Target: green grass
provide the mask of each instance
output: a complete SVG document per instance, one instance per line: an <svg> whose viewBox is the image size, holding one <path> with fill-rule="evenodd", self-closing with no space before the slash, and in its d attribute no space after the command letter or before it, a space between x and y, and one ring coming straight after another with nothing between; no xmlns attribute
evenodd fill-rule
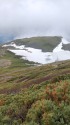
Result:
<svg viewBox="0 0 70 125"><path fill-rule="evenodd" d="M54 36L54 37L49 36L47 37L35 37L29 38L19 39L12 41L14 42L18 45L25 45L26 47L30 47L38 49L42 49L43 52L47 52L45 51L51 52L61 41L61 37Z"/></svg>
<svg viewBox="0 0 70 125"><path fill-rule="evenodd" d="M11 64L11 66L5 68L3 67L0 68L0 79L1 89L2 89L1 91L5 89L7 90L7 92L8 94L8 91L11 91L14 87L14 91L13 89L14 93L17 88L17 91L22 91L20 90L24 88L28 88L32 85L37 84L41 84L43 82L48 81L52 81L50 80L54 81L62 79L70 78L69 76L70 70L70 62L68 61L56 63L54 63L42 66L36 66L38 67L34 66L28 67L24 65L24 64L21 60L17 58L16 60L16 58L12 60L13 64ZM7 58L10 59L11 59L11 56L14 56L12 55L11 54L10 58L8 58L8 55ZM10 87L11 90L9 90L9 88ZM16 62L17 60L17 64Z"/></svg>
<svg viewBox="0 0 70 125"><path fill-rule="evenodd" d="M62 49L70 51L70 44L66 44L65 46L64 44Z"/></svg>
<svg viewBox="0 0 70 125"><path fill-rule="evenodd" d="M24 60L20 58L22 57L18 56L17 56L11 52L6 50L4 55L1 57L0 58L1 59L5 59L10 61L11 63L11 65L10 66L6 68L4 66L4 70L8 70L6 71L10 70L15 69L13 70L19 69L23 69L21 68L25 67L23 68L32 66L36 63L32 62L27 61L29 60ZM3 69L3 67L0 67L0 69Z"/></svg>

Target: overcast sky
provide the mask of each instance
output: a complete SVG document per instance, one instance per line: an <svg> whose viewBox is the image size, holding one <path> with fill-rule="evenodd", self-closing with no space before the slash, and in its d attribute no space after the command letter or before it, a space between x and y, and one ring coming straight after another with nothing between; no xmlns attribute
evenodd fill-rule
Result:
<svg viewBox="0 0 70 125"><path fill-rule="evenodd" d="M5 36L13 36L14 38L18 38L34 36L40 36L47 35L45 36L52 35L57 35L65 37L65 38L70 40L70 0L0 0L0 35Z"/></svg>

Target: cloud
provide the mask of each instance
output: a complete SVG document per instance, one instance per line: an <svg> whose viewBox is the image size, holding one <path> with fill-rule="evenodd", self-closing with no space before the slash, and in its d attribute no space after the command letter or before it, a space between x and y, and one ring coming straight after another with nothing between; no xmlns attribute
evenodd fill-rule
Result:
<svg viewBox="0 0 70 125"><path fill-rule="evenodd" d="M15 38L25 37L45 35L57 35L65 37L65 38L70 39L70 1L68 0L35 0L0 0L0 36L2 33L3 37L4 35L11 36L11 34Z"/></svg>

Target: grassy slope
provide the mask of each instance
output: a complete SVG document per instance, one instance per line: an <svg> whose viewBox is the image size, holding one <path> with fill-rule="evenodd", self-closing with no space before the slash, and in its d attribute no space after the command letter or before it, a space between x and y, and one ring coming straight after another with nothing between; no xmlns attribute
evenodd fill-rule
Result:
<svg viewBox="0 0 70 125"><path fill-rule="evenodd" d="M63 48L61 49L68 50L70 51L70 44L66 44L68 45L63 45Z"/></svg>
<svg viewBox="0 0 70 125"><path fill-rule="evenodd" d="M42 49L42 51L46 52L44 51L48 51L49 52L53 50L61 41L61 37L53 36L55 37L51 37L47 36L49 37L35 37L29 38L19 39L12 41L14 42L18 45L23 45L23 44L27 47L32 47L38 49Z"/></svg>
<svg viewBox="0 0 70 125"><path fill-rule="evenodd" d="M6 59L11 61L11 65L9 66L0 67L0 125L69 125L70 123L70 61L66 61L57 63L58 62L54 63L48 65L40 66L39 67L26 65L26 61L19 59L20 58L11 53L5 50L1 50L5 53L0 53L0 60L2 59Z"/></svg>

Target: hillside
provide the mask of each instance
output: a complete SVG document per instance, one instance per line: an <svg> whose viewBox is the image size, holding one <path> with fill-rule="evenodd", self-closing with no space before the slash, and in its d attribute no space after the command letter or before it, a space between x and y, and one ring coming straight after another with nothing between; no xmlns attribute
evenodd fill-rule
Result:
<svg viewBox="0 0 70 125"><path fill-rule="evenodd" d="M27 47L30 47L38 49L42 49L43 52L49 51L50 53L53 49L54 48L61 42L61 37L55 36L51 37L53 36L50 37L50 36L46 37L34 37L30 38L18 39L10 42L14 42L16 45L20 45L19 46L24 44L26 48Z"/></svg>
<svg viewBox="0 0 70 125"><path fill-rule="evenodd" d="M10 42L3 45L3 48L8 49L8 51L9 51L15 54L16 55L21 57L22 59L27 60L30 62L33 61L31 62L42 64L46 64L55 62L59 61L68 60L70 59L70 50L69 48L70 42L65 39L62 37L55 36L51 37L49 36L47 37L34 37L30 38L18 39Z"/></svg>
<svg viewBox="0 0 70 125"><path fill-rule="evenodd" d="M20 56L17 56L13 53L7 50L8 47L2 47L1 45L0 50L0 125L70 125L70 60L65 61L61 61L43 65L39 65L34 63L34 62L26 60L20 58Z"/></svg>

